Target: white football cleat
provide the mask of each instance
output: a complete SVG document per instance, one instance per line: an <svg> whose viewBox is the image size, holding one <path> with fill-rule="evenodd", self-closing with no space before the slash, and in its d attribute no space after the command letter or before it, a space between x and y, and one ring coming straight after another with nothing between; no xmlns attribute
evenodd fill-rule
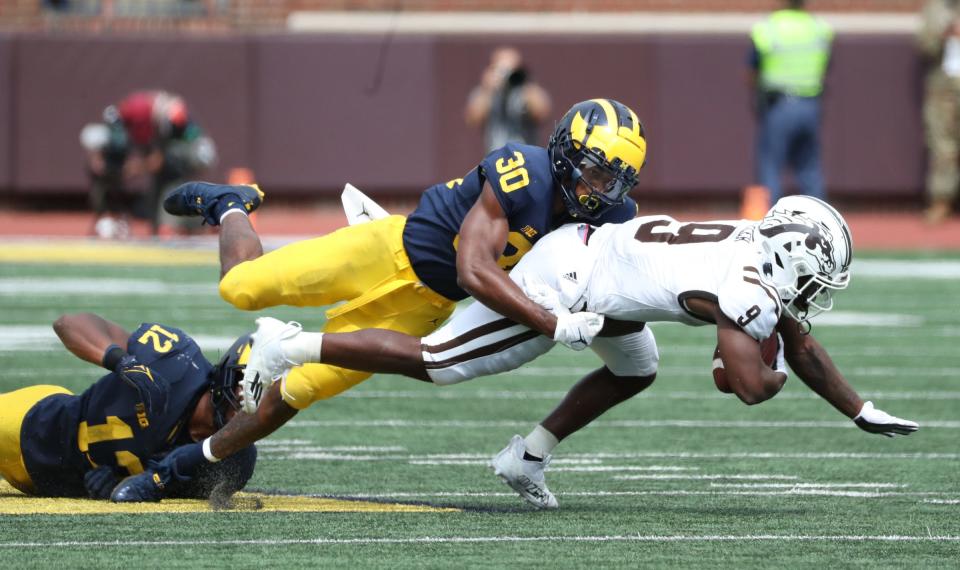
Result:
<svg viewBox="0 0 960 570"><path fill-rule="evenodd" d="M551 456L547 456L541 461L532 461L523 459L525 448L524 438L519 435L515 435L507 446L492 459L489 465L495 474L506 484L518 492L523 499L540 509L555 509L559 507L557 499L547 488L545 483L544 470L550 462Z"/></svg>
<svg viewBox="0 0 960 570"><path fill-rule="evenodd" d="M285 376L291 368L300 364L291 361L284 356L281 347L281 341L296 337L302 330L302 326L295 322L285 323L272 317L261 317L256 320L257 330L252 336L252 346L241 383L242 389L242 410L247 413L255 413L259 407L262 396L273 382Z"/></svg>

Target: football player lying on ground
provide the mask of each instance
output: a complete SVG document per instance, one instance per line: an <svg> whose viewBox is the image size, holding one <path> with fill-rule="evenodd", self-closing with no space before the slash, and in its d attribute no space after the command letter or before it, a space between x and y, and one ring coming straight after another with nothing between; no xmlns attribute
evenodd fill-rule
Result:
<svg viewBox="0 0 960 570"><path fill-rule="evenodd" d="M164 208L174 215L201 215L208 224L220 225L221 297L240 309L253 310L280 304L317 307L347 301L326 313L325 331L340 332L369 328L389 329L419 337L435 331L451 314L458 300L471 296L506 316L566 345L578 342L591 317L581 314L555 315L529 299L506 274L544 235L571 221L582 220L597 224L630 220L636 215L636 203L625 195L635 186L645 158L646 144L641 123L631 109L610 99L595 99L575 104L558 124L546 148L512 143L492 152L462 178L435 185L425 191L416 210L409 217L391 216L341 229L322 237L290 244L263 255L261 244L245 213L258 207L264 196L257 187L187 183L166 198ZM312 363L293 371L274 395L251 389L248 407L257 414L234 419L218 439L208 442L206 457L198 447L177 454L181 475L210 458L227 456L268 435L315 401L335 396L371 376L370 372ZM158 500L161 494L144 492L143 500ZM261 407L260 397L270 398Z"/></svg>
<svg viewBox="0 0 960 570"><path fill-rule="evenodd" d="M143 323L133 334L95 314L62 315L54 324L54 330L68 350L81 359L102 366L110 371L78 396L59 386L33 385L0 395L0 473L12 486L29 495L48 497L88 497L106 500L122 477L139 474L175 447L205 439L225 423L239 408L237 389L249 349L250 334L239 338L216 366L206 360L194 340L178 329L154 323ZM223 462L205 465L190 481L175 481L166 491L168 496L196 498L227 497L244 486L254 472L256 448L250 445Z"/></svg>
<svg viewBox="0 0 960 570"><path fill-rule="evenodd" d="M847 287L852 250L848 226L832 207L811 197L787 197L778 202L761 222L735 221L680 223L666 216L650 216L597 228L585 224L565 226L541 241L510 274L532 297L557 312L582 310L593 316L594 326L583 336L580 348L590 345L605 365L581 379L553 412L524 439L517 435L491 462L495 472L534 506L554 509L558 503L545 484L543 470L555 445L612 407L648 387L656 376L659 354L650 327L618 336L592 338L600 328L608 328L604 316L640 322L675 321L690 325L715 324L719 350L731 390L748 405L762 402L778 393L786 379L784 357L802 381L865 431L891 436L915 431L918 424L888 415L857 395L809 330L809 318L832 307L832 292ZM398 373L444 385L511 370L550 350L555 342L503 317L476 302L435 333L421 340L382 329L340 333L302 333L298 325L261 318L244 381L245 404L256 401L245 393L267 388L264 404L277 399L283 381L265 385L301 363L318 361L379 372ZM783 338L776 370L762 363L759 342L777 333ZM150 477L130 478L129 485L150 489ZM174 471L172 464L162 465L162 478ZM229 444L223 430L212 437Z"/></svg>

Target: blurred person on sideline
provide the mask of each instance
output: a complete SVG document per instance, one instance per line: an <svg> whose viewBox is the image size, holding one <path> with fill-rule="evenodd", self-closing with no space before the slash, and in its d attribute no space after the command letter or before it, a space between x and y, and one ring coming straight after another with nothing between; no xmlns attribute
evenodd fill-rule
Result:
<svg viewBox="0 0 960 570"><path fill-rule="evenodd" d="M550 114L551 102L548 94L542 87L531 80L529 72L523 63L521 54L516 48L504 46L492 51L490 64L483 72L480 83L470 92L465 111L465 120L468 126L484 128L486 151L490 152L510 142L518 142L534 145L539 145L538 127Z"/></svg>
<svg viewBox="0 0 960 570"><path fill-rule="evenodd" d="M923 111L929 155L926 187L930 202L925 214L928 223L935 224L942 222L950 215L960 182L960 169L957 164L960 157L960 0L928 0L922 12L922 25L917 37L920 48L928 63Z"/></svg>
<svg viewBox="0 0 960 570"><path fill-rule="evenodd" d="M784 167L789 165L803 194L823 199L825 194L820 158L821 97L829 61L833 31L828 25L804 10L805 0L784 0L785 8L774 12L765 20L754 25L751 36L752 48L748 59L750 84L755 89L758 126L756 145L756 181L768 190L770 202L776 202L783 194L781 178Z"/></svg>
<svg viewBox="0 0 960 570"><path fill-rule="evenodd" d="M216 161L216 150L213 142L192 118L182 97L165 91L151 90L133 92L116 104L105 108L101 122L86 125L81 132L81 143L87 152L87 168L90 179L90 201L96 215L94 232L101 237L122 238L129 234L127 219L130 215L149 220L153 235L158 235L161 225L175 225L180 232L189 233L199 228L199 223L165 216L159 206L165 193L187 179L202 174Z"/></svg>

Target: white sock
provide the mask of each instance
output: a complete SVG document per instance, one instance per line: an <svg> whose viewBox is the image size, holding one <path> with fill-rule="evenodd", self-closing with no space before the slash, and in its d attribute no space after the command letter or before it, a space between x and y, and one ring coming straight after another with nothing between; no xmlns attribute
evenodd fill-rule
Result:
<svg viewBox="0 0 960 570"><path fill-rule="evenodd" d="M533 430L525 439L525 445L527 453L534 456L542 459L547 457L552 451L559 441L553 434L538 424Z"/></svg>
<svg viewBox="0 0 960 570"><path fill-rule="evenodd" d="M281 348L284 356L287 360L296 365L301 365L307 363L321 363L321 354L323 333L301 332L292 339L281 341Z"/></svg>
<svg viewBox="0 0 960 570"><path fill-rule="evenodd" d="M229 209L220 216L219 222L222 226L224 218L234 213L238 213L247 216L247 212L240 206L238 204L238 207Z"/></svg>

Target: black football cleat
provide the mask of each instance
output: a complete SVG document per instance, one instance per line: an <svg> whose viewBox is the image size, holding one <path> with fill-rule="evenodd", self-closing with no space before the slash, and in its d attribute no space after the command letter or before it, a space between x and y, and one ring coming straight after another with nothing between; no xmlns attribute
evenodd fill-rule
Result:
<svg viewBox="0 0 960 570"><path fill-rule="evenodd" d="M163 205L165 211L176 216L201 216L206 224L215 226L219 224L219 217L226 211L235 207L240 208L249 213L257 209L263 201L264 193L255 185L227 185L202 182L187 182L174 189L164 200Z"/></svg>

